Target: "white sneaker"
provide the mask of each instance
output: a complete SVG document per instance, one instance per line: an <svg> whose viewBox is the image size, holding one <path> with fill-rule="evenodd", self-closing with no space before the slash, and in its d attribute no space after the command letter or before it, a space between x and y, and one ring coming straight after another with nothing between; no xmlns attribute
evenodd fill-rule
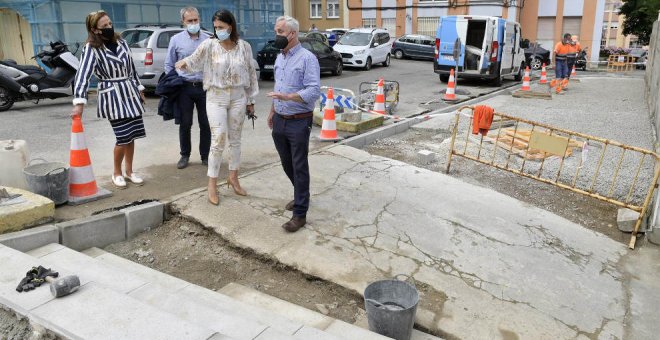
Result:
<svg viewBox="0 0 660 340"><path fill-rule="evenodd" d="M123 176L116 176L112 175L112 181L115 186L116 187L122 189L126 188L127 185Z"/></svg>
<svg viewBox="0 0 660 340"><path fill-rule="evenodd" d="M144 184L144 180L135 173L132 173L131 176L126 176L125 178L130 182L136 185L140 186Z"/></svg>

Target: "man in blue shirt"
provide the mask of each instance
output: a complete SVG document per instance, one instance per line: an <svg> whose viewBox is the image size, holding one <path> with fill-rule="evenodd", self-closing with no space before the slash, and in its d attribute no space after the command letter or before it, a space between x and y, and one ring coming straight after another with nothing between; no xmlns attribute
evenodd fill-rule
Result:
<svg viewBox="0 0 660 340"><path fill-rule="evenodd" d="M196 106L198 115L197 116L200 129L200 138L199 151L203 165L207 165L211 139L211 134L206 111L206 94L203 88L203 76L201 72L195 73L184 73L176 70L185 81L182 91L178 97L178 104L181 110L181 120L179 125L180 159L177 164L177 169L182 169L188 166L191 150L191 133L194 107ZM203 41L209 38L208 34L200 31L200 23L198 10L193 7L185 7L180 11L182 22L187 29L175 35L170 40L164 68L166 74L173 70L176 62L192 54Z"/></svg>
<svg viewBox="0 0 660 340"><path fill-rule="evenodd" d="M294 199L285 206L287 210L293 211L293 217L281 227L290 232L295 232L305 225L310 195L309 187L310 181L308 159L309 139L312 126L314 106L320 95L320 69L317 58L310 52L302 47L298 39L299 24L297 20L288 16L283 16L276 20L275 31L276 35L274 46L282 50L275 62L274 70L275 84L273 92L267 94L273 98L272 106L268 117L268 124L272 131L272 137L284 170L294 187Z"/></svg>

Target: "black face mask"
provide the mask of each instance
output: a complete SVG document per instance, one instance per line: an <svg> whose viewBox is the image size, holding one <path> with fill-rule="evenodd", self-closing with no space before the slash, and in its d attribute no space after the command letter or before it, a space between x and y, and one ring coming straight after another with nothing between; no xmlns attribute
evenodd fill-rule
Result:
<svg viewBox="0 0 660 340"><path fill-rule="evenodd" d="M273 46L278 49L285 49L289 42L288 37L280 35L276 35L275 38Z"/></svg>
<svg viewBox="0 0 660 340"><path fill-rule="evenodd" d="M114 36L114 28L112 27L108 28L102 28L101 31L101 35L104 39L108 40L112 40L112 39Z"/></svg>

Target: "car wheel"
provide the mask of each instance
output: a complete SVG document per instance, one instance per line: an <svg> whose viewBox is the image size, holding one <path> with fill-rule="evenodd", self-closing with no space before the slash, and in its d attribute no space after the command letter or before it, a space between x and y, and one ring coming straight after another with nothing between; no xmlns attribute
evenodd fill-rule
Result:
<svg viewBox="0 0 660 340"><path fill-rule="evenodd" d="M543 62L541 58L539 57L534 57L530 62L530 68L533 70L540 70L542 67Z"/></svg>
<svg viewBox="0 0 660 340"><path fill-rule="evenodd" d="M9 90L3 87L0 87L0 112L8 110L12 107L14 102L10 92L9 91Z"/></svg>
<svg viewBox="0 0 660 340"><path fill-rule="evenodd" d="M364 69L366 71L370 70L372 65L372 62L371 57L368 57L365 64Z"/></svg>
<svg viewBox="0 0 660 340"><path fill-rule="evenodd" d="M382 64L384 67L389 67L391 59L390 61L390 54L387 54L386 59Z"/></svg>
<svg viewBox="0 0 660 340"><path fill-rule="evenodd" d="M402 50L396 50L394 53L395 58L398 59L402 59L404 56L404 54Z"/></svg>
<svg viewBox="0 0 660 340"><path fill-rule="evenodd" d="M440 74L439 77L440 81L444 83L447 83L449 79L449 75L444 74Z"/></svg>
<svg viewBox="0 0 660 340"><path fill-rule="evenodd" d="M521 64L518 72L514 77L515 81L521 81L523 76L523 70L525 66L524 62L522 63Z"/></svg>
<svg viewBox="0 0 660 340"><path fill-rule="evenodd" d="M340 76L342 74L343 70L343 65L342 61L338 61L335 70L331 73L336 76Z"/></svg>

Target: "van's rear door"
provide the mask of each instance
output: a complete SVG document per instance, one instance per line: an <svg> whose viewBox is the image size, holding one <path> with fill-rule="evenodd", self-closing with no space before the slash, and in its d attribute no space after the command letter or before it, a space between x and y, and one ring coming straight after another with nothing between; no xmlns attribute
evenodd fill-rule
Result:
<svg viewBox="0 0 660 340"><path fill-rule="evenodd" d="M492 70L491 64L498 62L498 52L500 48L499 43L497 37L497 18L490 18L486 20L486 29L484 34L484 38L482 48L482 55L480 60L481 70L485 69Z"/></svg>
<svg viewBox="0 0 660 340"><path fill-rule="evenodd" d="M467 20L462 17L452 16L442 17L441 21L440 36L439 35L440 42L438 52L438 65L454 67L457 64L453 57L453 50L456 39L460 37L461 43L461 47L460 56L458 62L459 68L462 68L464 64L466 33L467 33Z"/></svg>
<svg viewBox="0 0 660 340"><path fill-rule="evenodd" d="M515 27L514 23L506 21L505 25L504 40L503 40L501 69L503 74L508 74L512 73L513 65L514 58L513 58L516 46L516 36Z"/></svg>

